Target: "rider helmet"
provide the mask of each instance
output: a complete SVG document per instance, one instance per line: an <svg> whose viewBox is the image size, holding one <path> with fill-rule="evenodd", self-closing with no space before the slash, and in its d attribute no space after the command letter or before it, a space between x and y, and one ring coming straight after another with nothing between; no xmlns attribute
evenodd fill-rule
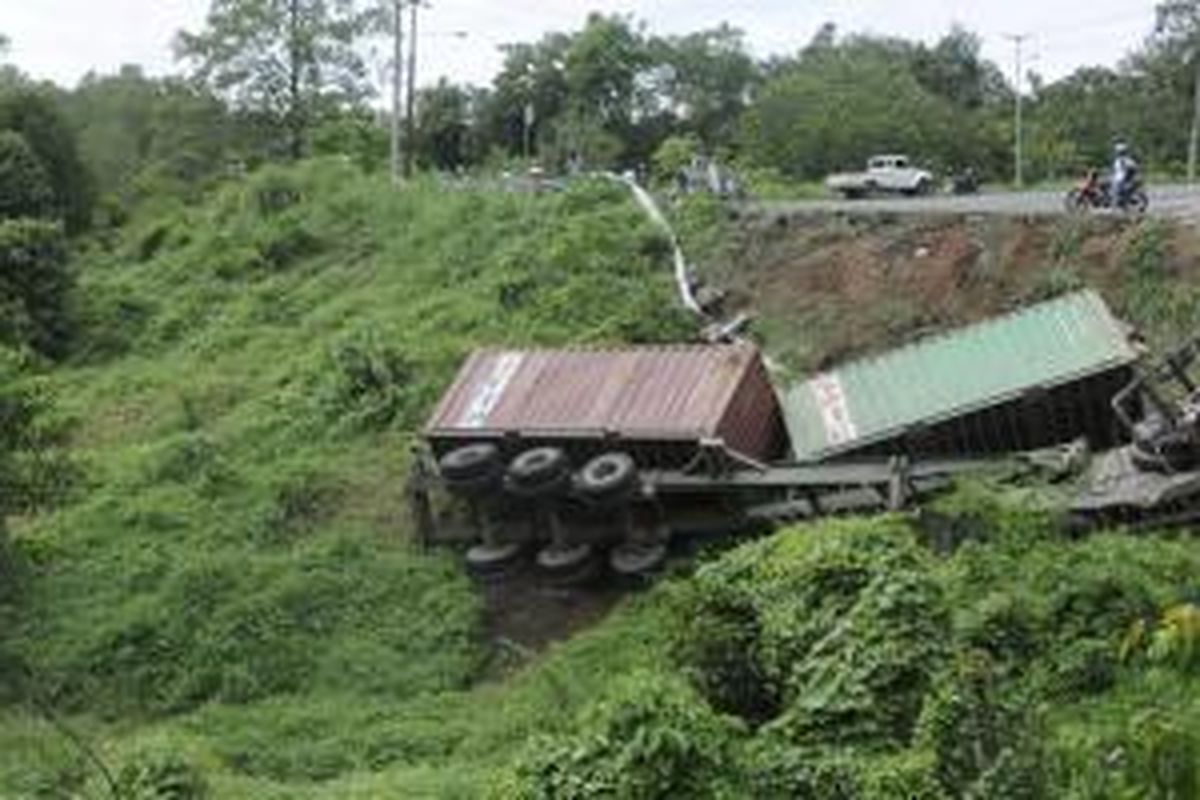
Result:
<svg viewBox="0 0 1200 800"><path fill-rule="evenodd" d="M1114 146L1114 153L1118 156L1124 156L1129 154L1129 148L1127 144L1123 142L1117 142Z"/></svg>

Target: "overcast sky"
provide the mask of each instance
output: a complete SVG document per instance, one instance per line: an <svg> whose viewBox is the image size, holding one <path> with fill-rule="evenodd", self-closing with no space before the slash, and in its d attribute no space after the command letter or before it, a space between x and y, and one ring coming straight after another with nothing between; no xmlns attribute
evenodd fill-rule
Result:
<svg viewBox="0 0 1200 800"><path fill-rule="evenodd" d="M1028 69L1054 80L1085 64L1114 64L1153 30L1155 0L811 0L493 0L433 0L433 7L423 13L418 74L423 85L442 75L486 85L501 63L498 44L536 39L545 31L578 29L590 10L631 13L657 33L681 33L711 27L725 20L746 31L755 55L793 52L808 41L822 23L831 20L844 32L874 32L933 41L956 21L983 36L986 55L1012 74L1013 46L1005 34L1030 33L1026 49ZM88 71L113 72L123 63L139 63L156 75L175 70L169 42L179 28L196 29L203 21L209 0L0 0L0 31L12 40L8 59L32 76L71 86ZM465 39L450 35L465 30Z"/></svg>

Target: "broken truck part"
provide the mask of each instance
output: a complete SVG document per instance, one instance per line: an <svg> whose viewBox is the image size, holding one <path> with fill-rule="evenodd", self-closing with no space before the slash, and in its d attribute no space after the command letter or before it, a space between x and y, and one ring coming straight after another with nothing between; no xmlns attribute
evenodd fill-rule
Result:
<svg viewBox="0 0 1200 800"><path fill-rule="evenodd" d="M1195 523L1200 517L1200 363L1200 336L1194 336L1158 361L1144 365L1133 380L1112 399L1114 414L1126 435L1126 445L1096 457L1085 486L1070 506L1072 529L1081 532L1102 527L1120 525L1138 528L1165 528Z"/></svg>
<svg viewBox="0 0 1200 800"><path fill-rule="evenodd" d="M467 561L479 574L503 573L531 548L542 572L568 581L593 573L604 553L617 573L648 573L661 565L673 537L742 531L823 515L900 509L945 485L949 476L984 465L996 455L1084 438L1101 447L1120 437L1107 404L1128 379L1137 353L1098 295L1086 291L938 337L775 391L758 351L748 344L603 349L481 350L470 356L428 420L409 489L424 540L468 544Z"/></svg>

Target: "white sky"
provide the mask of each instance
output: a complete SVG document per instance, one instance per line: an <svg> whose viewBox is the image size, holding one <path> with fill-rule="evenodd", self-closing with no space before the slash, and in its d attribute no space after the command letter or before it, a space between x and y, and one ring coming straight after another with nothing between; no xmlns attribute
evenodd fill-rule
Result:
<svg viewBox="0 0 1200 800"><path fill-rule="evenodd" d="M1153 30L1155 0L808 0L436 0L422 16L418 74L422 85L444 75L460 81L487 84L500 65L499 43L534 40L546 31L578 29L590 10L631 13L657 33L685 33L727 21L746 31L755 55L793 52L807 42L823 22L834 21L842 32L870 32L933 40L957 21L984 37L985 53L1011 75L1014 48L1005 34L1028 33L1026 68L1053 80L1084 64L1114 64ZM196 29L204 19L209 0L0 0L0 31L13 41L7 59L32 76L71 86L88 71L113 72L123 63L141 63L152 75L175 71L169 43L180 28ZM452 31L466 31L466 39L449 36Z"/></svg>

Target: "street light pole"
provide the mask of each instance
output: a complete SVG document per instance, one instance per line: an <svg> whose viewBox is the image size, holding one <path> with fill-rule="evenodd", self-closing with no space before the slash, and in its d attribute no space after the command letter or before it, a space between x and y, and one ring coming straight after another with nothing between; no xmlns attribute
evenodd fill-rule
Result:
<svg viewBox="0 0 1200 800"><path fill-rule="evenodd" d="M403 0L393 0L393 40L392 79L392 93L390 157L390 165L393 182L399 184L401 180L401 114L402 82Z"/></svg>
<svg viewBox="0 0 1200 800"><path fill-rule="evenodd" d="M1021 188L1023 184L1023 142L1022 47L1025 40L1029 38L1029 34L1010 34L1005 37L1014 42L1015 50L1015 95L1014 146L1014 183L1017 188Z"/></svg>
<svg viewBox="0 0 1200 800"><path fill-rule="evenodd" d="M410 0L410 10L411 14L409 30L409 42L406 107L406 133L407 147L405 151L404 172L405 177L411 177L414 169L415 143L415 101L418 12L421 0Z"/></svg>
<svg viewBox="0 0 1200 800"><path fill-rule="evenodd" d="M1196 71L1194 79L1193 115L1189 139L1187 169L1187 180L1189 184L1194 183L1196 178L1198 149L1200 149L1200 50L1193 56L1196 61Z"/></svg>

